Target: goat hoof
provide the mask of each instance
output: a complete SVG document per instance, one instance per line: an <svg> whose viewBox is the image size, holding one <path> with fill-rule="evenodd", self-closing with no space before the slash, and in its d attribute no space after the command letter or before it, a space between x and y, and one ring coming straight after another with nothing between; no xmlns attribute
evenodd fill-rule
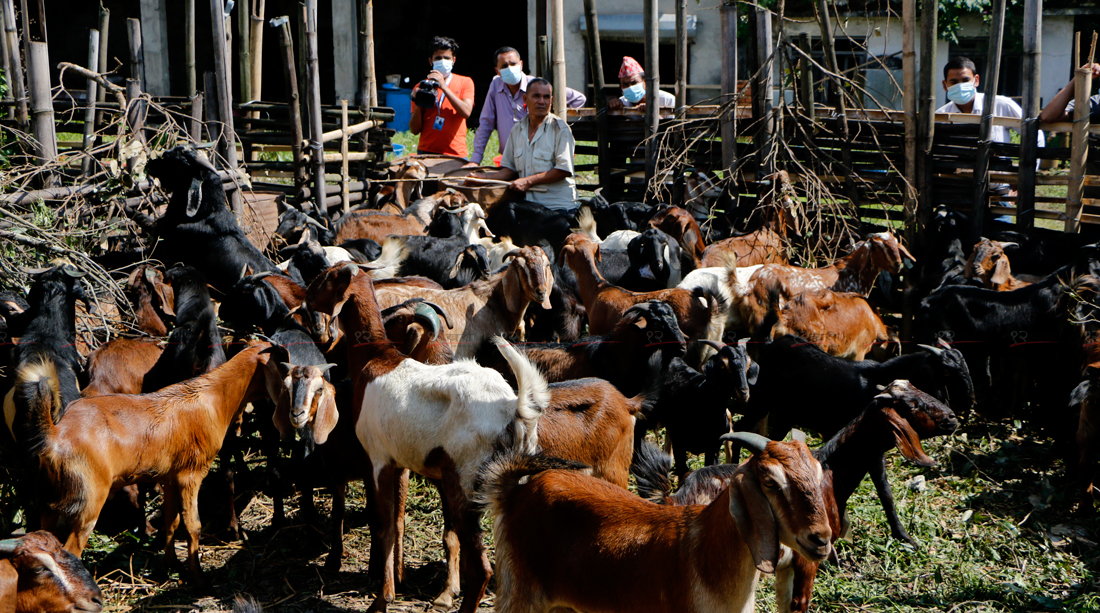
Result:
<svg viewBox="0 0 1100 613"><path fill-rule="evenodd" d="M894 533L893 536L894 538L903 542L918 550L920 549L920 545L918 541L917 541L906 532L902 532L900 533Z"/></svg>
<svg viewBox="0 0 1100 613"><path fill-rule="evenodd" d="M449 610L453 607L454 597L448 590L432 601L432 607L443 610Z"/></svg>
<svg viewBox="0 0 1100 613"><path fill-rule="evenodd" d="M371 604L368 609L368 613L383 613L386 611L388 603L386 599L382 596L378 596Z"/></svg>

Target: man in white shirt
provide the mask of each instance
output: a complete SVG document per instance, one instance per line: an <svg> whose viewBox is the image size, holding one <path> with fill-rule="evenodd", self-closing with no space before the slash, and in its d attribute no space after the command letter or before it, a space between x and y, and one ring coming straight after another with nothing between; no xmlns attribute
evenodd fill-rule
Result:
<svg viewBox="0 0 1100 613"><path fill-rule="evenodd" d="M943 85L949 102L935 111L939 113L960 113L981 115L984 111L984 94L976 92L981 77L976 72L976 66L969 58L958 56L953 58L945 65ZM1023 118L1022 108L1014 101L1006 97L997 95L994 102L993 115L1000 117ZM1010 143L1011 139L1008 127L993 125L990 138L995 142ZM1015 196L1016 192L1007 184L990 184L990 190L1000 195ZM1037 140L1039 147L1045 147L1045 137L1040 129Z"/></svg>

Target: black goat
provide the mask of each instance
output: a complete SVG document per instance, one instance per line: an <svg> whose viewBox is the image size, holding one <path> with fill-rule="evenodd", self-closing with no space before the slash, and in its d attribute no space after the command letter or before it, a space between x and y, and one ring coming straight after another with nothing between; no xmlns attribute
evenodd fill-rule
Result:
<svg viewBox="0 0 1100 613"><path fill-rule="evenodd" d="M242 272L247 265L255 273L269 271L282 274L275 265L250 242L227 205L225 192L221 181L212 165L187 146L179 146L166 152L160 157L149 162L147 169L149 175L160 180L163 187L172 194L165 213L157 222L156 233L164 241L157 254L166 264L183 263L200 269L214 288L225 292L243 276Z"/></svg>
<svg viewBox="0 0 1100 613"><path fill-rule="evenodd" d="M660 353L661 366L666 367L673 358L683 355L687 341L678 326L675 314L667 303L655 301L636 305L627 310L609 335L600 337L589 337L570 343L527 343L516 346L539 369L548 382L552 383L587 377L597 377L607 380L626 396L633 397L647 388L650 357L655 353ZM511 373L503 359L494 357L488 344L477 353L478 363L498 370L515 385Z"/></svg>
<svg viewBox="0 0 1100 613"><path fill-rule="evenodd" d="M221 335L217 327L217 317L202 273L190 266L175 266L165 273L166 279L173 289L175 301L176 324L168 339L168 343L160 357L144 378L142 386L143 393L150 393L208 372L226 362Z"/></svg>
<svg viewBox="0 0 1100 613"><path fill-rule="evenodd" d="M767 417L768 431L780 438L793 426L812 428L825 437L832 436L853 419L878 393L878 386L885 386L898 379L905 379L944 402L966 410L973 401L973 387L965 360L960 351L941 342L936 346L923 346L923 351L897 357L882 363L870 361L855 362L831 356L806 340L787 334L769 343L753 346L761 371L744 417L734 426L737 431L754 427ZM871 474L895 538L914 543L902 525L894 508L891 489L885 473L885 459L881 459Z"/></svg>
<svg viewBox="0 0 1100 613"><path fill-rule="evenodd" d="M364 261L369 261L378 258L381 254L381 245L370 239L351 239L338 245L351 253L363 256Z"/></svg>
<svg viewBox="0 0 1100 613"><path fill-rule="evenodd" d="M636 448L648 429L655 429L658 424L665 426L667 439L671 444L676 464L676 474L682 476L688 472L687 453L705 454L705 465L716 464L721 436L731 431L727 411L732 399L743 405L750 397L750 386L757 382L760 367L749 358L744 343L725 345L710 341L702 341L714 347L719 352L708 358L701 374L678 357L673 359L664 370L650 373L658 381L657 394L651 410L640 416L635 428Z"/></svg>
<svg viewBox="0 0 1100 613"><path fill-rule="evenodd" d="M511 201L495 206L488 214L485 225L497 236L508 236L517 247L538 246L544 241L549 244L552 250L556 253L560 250L576 223L574 212L554 211L536 203L524 201Z"/></svg>
<svg viewBox="0 0 1100 613"><path fill-rule="evenodd" d="M280 237L288 244L296 244L301 240L302 236L308 234L311 239L323 245L331 245L335 239L335 233L331 228L332 223L327 220L319 221L313 217L312 212L303 212L297 209L288 207L279 218L279 222L274 234Z"/></svg>
<svg viewBox="0 0 1100 613"><path fill-rule="evenodd" d="M616 282L607 280L611 283L632 291L647 292L676 287L681 282L683 274L682 249L677 241L657 228L649 228L628 243L627 252L631 266Z"/></svg>

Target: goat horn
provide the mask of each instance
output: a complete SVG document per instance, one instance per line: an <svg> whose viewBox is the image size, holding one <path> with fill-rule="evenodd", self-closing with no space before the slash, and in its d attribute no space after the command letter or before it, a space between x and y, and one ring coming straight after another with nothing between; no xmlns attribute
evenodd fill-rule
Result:
<svg viewBox="0 0 1100 613"><path fill-rule="evenodd" d="M344 269L350 269L352 278L358 275L360 271L360 267L354 263L349 262L343 266Z"/></svg>
<svg viewBox="0 0 1100 613"><path fill-rule="evenodd" d="M307 215L304 219L306 224L311 225L323 230L328 230L325 226L319 222L313 219Z"/></svg>
<svg viewBox="0 0 1100 613"><path fill-rule="evenodd" d="M722 442L737 442L748 448L754 453L762 453L770 439L758 434L750 432L733 432L721 436L719 440Z"/></svg>
<svg viewBox="0 0 1100 613"><path fill-rule="evenodd" d="M22 541L22 537L17 538L13 538L2 540L0 540L0 554L12 554Z"/></svg>
<svg viewBox="0 0 1100 613"><path fill-rule="evenodd" d="M428 301L422 301L422 305L423 304L430 307L436 311L443 319L449 329L453 329L454 327L452 322L445 310L439 305L435 303Z"/></svg>
<svg viewBox="0 0 1100 613"><path fill-rule="evenodd" d="M721 351L726 345L712 340L706 339L697 339L697 342L704 344L711 347L717 351Z"/></svg>
<svg viewBox="0 0 1100 613"><path fill-rule="evenodd" d="M316 367L322 374L326 372L337 365L333 363L327 363Z"/></svg>
<svg viewBox="0 0 1100 613"><path fill-rule="evenodd" d="M997 241L996 243L1003 249L1010 247L1019 247L1019 244L1016 242L1005 242Z"/></svg>
<svg viewBox="0 0 1100 613"><path fill-rule="evenodd" d="M68 266L63 266L62 271L67 275L73 278L80 278L84 277L87 273Z"/></svg>
<svg viewBox="0 0 1100 613"><path fill-rule="evenodd" d="M265 278L265 277L275 275L276 273L272 271L264 271L251 276L253 280L257 280Z"/></svg>
<svg viewBox="0 0 1100 613"><path fill-rule="evenodd" d="M792 429L791 431L792 441L799 441L805 443L807 439L807 435L804 431L797 429Z"/></svg>
<svg viewBox="0 0 1100 613"><path fill-rule="evenodd" d="M918 344L919 348L929 351L938 356L943 355L944 349L942 348L924 344Z"/></svg>
<svg viewBox="0 0 1100 613"><path fill-rule="evenodd" d="M41 273L47 272L51 268L22 268L22 271L27 274L34 275L43 274Z"/></svg>
<svg viewBox="0 0 1100 613"><path fill-rule="evenodd" d="M503 256L502 261L506 262L515 257L519 257L523 255L521 249L515 249L510 251Z"/></svg>

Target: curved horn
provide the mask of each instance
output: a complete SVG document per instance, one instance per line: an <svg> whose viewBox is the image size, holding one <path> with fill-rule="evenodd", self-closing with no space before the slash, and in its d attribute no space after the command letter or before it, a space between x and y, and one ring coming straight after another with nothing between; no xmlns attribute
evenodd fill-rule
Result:
<svg viewBox="0 0 1100 613"><path fill-rule="evenodd" d="M506 262L515 257L520 257L523 255L521 249L514 249L510 251L503 256L502 261Z"/></svg>
<svg viewBox="0 0 1100 613"><path fill-rule="evenodd" d="M436 311L443 319L449 329L453 329L454 327L452 322L445 310L440 306L436 303L424 300L422 303L423 304L430 307Z"/></svg>
<svg viewBox="0 0 1100 613"><path fill-rule="evenodd" d="M758 434L750 432L733 432L721 436L720 441L725 442L727 441L739 443L751 450L754 453L762 453L770 439Z"/></svg>
<svg viewBox="0 0 1100 613"><path fill-rule="evenodd" d="M81 278L85 276L88 272L78 270L70 266L63 266L62 271L67 275L73 278Z"/></svg>
<svg viewBox="0 0 1100 613"><path fill-rule="evenodd" d="M807 439L807 436L805 432L796 428L791 430L792 441L799 441L805 443Z"/></svg>
<svg viewBox="0 0 1100 613"><path fill-rule="evenodd" d="M2 540L0 540L0 554L12 554L22 541L22 537L17 538L13 538Z"/></svg>
<svg viewBox="0 0 1100 613"><path fill-rule="evenodd" d="M918 347L925 350L930 352L938 356L942 355L944 352L944 348L923 344L918 344Z"/></svg>
<svg viewBox="0 0 1100 613"><path fill-rule="evenodd" d="M328 230L324 225L310 217L307 214L304 218L306 224L315 226L322 230Z"/></svg>
<svg viewBox="0 0 1100 613"><path fill-rule="evenodd" d="M36 275L41 274L50 270L50 268L21 268L22 272L31 275Z"/></svg>
<svg viewBox="0 0 1100 613"><path fill-rule="evenodd" d="M275 271L263 271L251 276L252 280L257 280L262 279L268 276L276 275Z"/></svg>
<svg viewBox="0 0 1100 613"><path fill-rule="evenodd" d="M726 345L723 343L707 339L697 339L696 342L707 345L707 346L711 347L717 351L721 351Z"/></svg>
<svg viewBox="0 0 1100 613"><path fill-rule="evenodd" d="M998 246L1004 249L1011 247L1019 247L1019 244L1016 242L1010 242L994 241Z"/></svg>

